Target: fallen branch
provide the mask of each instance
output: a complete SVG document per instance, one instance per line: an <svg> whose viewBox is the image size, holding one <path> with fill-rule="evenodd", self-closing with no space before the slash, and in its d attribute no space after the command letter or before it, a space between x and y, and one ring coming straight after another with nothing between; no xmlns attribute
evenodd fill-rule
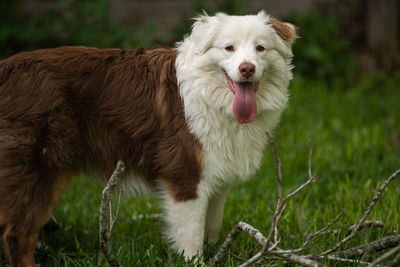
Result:
<svg viewBox="0 0 400 267"><path fill-rule="evenodd" d="M350 259L363 256L366 253L371 251L378 252L389 248L393 248L394 247L400 243L400 234L396 235L393 235L384 237L366 244L365 244L336 253L336 256Z"/></svg>
<svg viewBox="0 0 400 267"><path fill-rule="evenodd" d="M267 133L271 141L271 147L275 158L276 180L277 180L279 196L274 214L273 215L270 231L266 238L259 230L244 222L240 222L234 226L217 253L212 260L212 263L216 263L222 260L227 254L233 243L239 235L240 231L244 231L251 235L262 247L262 249L252 257L243 263L241 267L249 266L255 263L263 256L267 253L275 255L282 259L305 266L326 266L321 263L295 254L295 252L304 250L304 247L294 250L283 250L277 247L279 241L279 231L278 227L279 221L286 207L286 201L295 195L308 185L315 181L315 179L312 174L312 166L311 162L312 156L312 148L310 142L308 168L308 180L293 191L285 196L283 194L282 183L281 162L278 151L270 135ZM305 247L313 237L325 231L333 223L308 237L303 245ZM334 221L335 221L341 216L337 216Z"/></svg>
<svg viewBox="0 0 400 267"><path fill-rule="evenodd" d="M390 250L376 259L376 260L371 263L370 267L377 266L377 264L391 257L392 256L397 254L397 255L393 261L388 265L391 266L399 266L397 265L400 261L400 243L398 243L398 245L394 248Z"/></svg>
<svg viewBox="0 0 400 267"><path fill-rule="evenodd" d="M120 208L120 202L122 193L122 189L120 188L118 196L117 208L115 216L112 216L112 205L110 200L109 203L109 218L110 222L109 226L108 239L110 239L114 225L118 217Z"/></svg>
<svg viewBox="0 0 400 267"><path fill-rule="evenodd" d="M400 173L400 169L396 170L391 176L384 181L372 199L372 200L362 216L358 222L354 227L348 236L347 236L340 241L335 245L326 251L320 254L322 255L322 256L330 254L334 252L340 247L347 242L353 238L359 230L374 207L376 203L387 186L396 178L397 178Z"/></svg>
<svg viewBox="0 0 400 267"><path fill-rule="evenodd" d="M344 258L342 258L332 255L325 256L327 257L320 256L321 259L325 259L324 258L331 261L334 261L346 263L353 263L358 265L356 266L368 266L369 264L370 263L360 260L356 260Z"/></svg>
<svg viewBox="0 0 400 267"><path fill-rule="evenodd" d="M388 266L389 267L396 267L396 266L398 267L400 262L400 253L397 254L397 255ZM397 252L400 250L395 251ZM399 248L398 246L397 248Z"/></svg>
<svg viewBox="0 0 400 267"><path fill-rule="evenodd" d="M219 250L212 260L213 263L217 263L219 262L226 257L230 248L239 235L240 231L245 231L255 238L259 243L260 245L264 246L264 242L262 241L262 237L264 237L265 238L262 233L250 225L244 222L239 221L235 226L234 226L230 232L221 246Z"/></svg>
<svg viewBox="0 0 400 267"><path fill-rule="evenodd" d="M286 262L295 263L304 266L326 266L314 259L344 262L357 264L361 266L369 266L368 262L361 260L354 260L353 258L361 256L367 253L380 251L384 249L391 248L399 244L399 235L382 238L362 246L357 247L333 254L337 249L350 240L363 228L373 226L380 227L384 226L383 222L366 220L378 200L385 189L400 173L400 169L394 172L389 178L385 180L376 193L362 216L357 223L349 228L350 234L326 251L318 255L297 255L297 253L304 251L309 243L315 236L327 233L327 229L339 220L344 211L341 211L332 221L317 232L309 234L300 248L292 249L282 249L278 247L280 241L279 236L279 221L286 207L287 200L291 198L308 185L315 181L312 171L311 159L312 157L312 148L310 142L308 166L308 180L293 191L285 196L283 195L281 165L279 154L271 137L267 133L271 141L271 146L275 159L276 178L278 186L278 192L279 196L273 215L269 233L266 237L257 229L245 222L241 221L234 226L224 241L216 255L212 258L211 263L214 264L219 262L224 259L241 231L248 232L263 248L249 259L239 266L243 267L259 263L259 259L267 254L274 255L274 260L280 259ZM400 255L391 262L390 267L400 262ZM400 247L399 246L387 253L389 257L393 255L388 253L397 253Z"/></svg>
<svg viewBox="0 0 400 267"><path fill-rule="evenodd" d="M112 253L109 244L109 239L110 239L113 226L117 218L115 217L113 220L111 213L112 212L108 213L108 208L110 207L112 192L113 194L114 189L122 175L125 170L125 165L120 161L118 161L116 168L113 173L102 193L101 205L100 206L99 229L99 237L100 247L101 251L110 265L113 267L119 267L120 265L118 261ZM117 207L117 212L119 209Z"/></svg>
<svg viewBox="0 0 400 267"><path fill-rule="evenodd" d="M360 226L359 231L365 228L377 227L381 228L385 227L385 226L384 222L380 221L365 220L363 224ZM358 225L353 225L349 227L348 231L350 232Z"/></svg>

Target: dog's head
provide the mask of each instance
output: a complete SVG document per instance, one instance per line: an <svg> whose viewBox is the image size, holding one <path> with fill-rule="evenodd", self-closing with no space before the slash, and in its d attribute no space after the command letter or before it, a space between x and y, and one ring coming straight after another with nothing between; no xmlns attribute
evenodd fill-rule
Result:
<svg viewBox="0 0 400 267"><path fill-rule="evenodd" d="M287 103L286 89L291 78L290 63L292 57L291 44L296 37L295 28L292 24L282 22L265 14L262 10L257 15L241 16L229 16L220 12L214 16L203 15L196 18L191 33L178 48L180 55L177 60L178 76L180 83L185 82L181 74L184 68L188 71L187 76L192 77L192 84L203 83L192 88L202 88L201 95L215 107L222 110L229 108L226 112L234 115L239 123L246 123L251 122L259 111L281 108Z"/></svg>

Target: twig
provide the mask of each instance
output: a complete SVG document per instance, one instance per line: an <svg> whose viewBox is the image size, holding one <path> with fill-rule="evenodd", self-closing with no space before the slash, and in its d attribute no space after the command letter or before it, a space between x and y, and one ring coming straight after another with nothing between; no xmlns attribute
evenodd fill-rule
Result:
<svg viewBox="0 0 400 267"><path fill-rule="evenodd" d="M255 238L262 247L262 249L248 260L241 265L241 267L249 266L257 262L265 253L278 254L280 258L306 266L325 266L318 262L296 255L291 252L276 248L279 242L279 231L278 227L279 221L286 207L286 201L297 193L306 186L314 181L311 168L312 148L310 142L310 149L308 167L308 171L309 179L291 193L285 196L283 194L282 182L281 163L280 156L271 136L267 133L275 160L276 180L277 180L279 196L268 236L266 237L258 230L252 226L244 222L240 222L234 226L217 253L212 260L213 264L222 260L227 254L229 249L237 237L240 231L245 231ZM325 231L330 225L320 230ZM310 239L319 233L317 233L308 238ZM304 246L310 241L308 240ZM274 242L271 241L273 237ZM300 251L304 249L299 249Z"/></svg>
<svg viewBox="0 0 400 267"><path fill-rule="evenodd" d="M399 236L393 236L380 239L365 245L343 251L336 254L332 254L342 245L352 239L361 228L373 225L380 227L384 226L383 222L366 221L366 219L374 207L379 198L385 189L400 173L400 168L396 171L387 179L383 183L379 188L357 224L350 227L351 233L331 248L317 256L313 255L302 256L295 254L305 250L310 241L316 236L326 233L328 228L338 221L344 212L343 210L328 224L316 232L309 234L301 247L296 249L291 249L285 250L277 247L279 241L279 221L286 207L286 201L295 195L308 185L316 180L312 173L312 147L310 141L310 146L308 164L308 180L293 191L285 196L283 194L282 183L281 162L278 151L270 135L267 133L270 138L270 143L275 159L276 178L278 186L278 190L279 196L273 216L268 236L266 237L258 230L252 226L244 222L240 222L234 226L217 253L212 260L212 264L220 261L227 255L228 251L236 239L241 231L245 231L255 238L262 247L262 249L249 259L240 265L242 267L248 266L258 262L260 258L266 254L275 255L275 259L280 259L287 262L296 263L305 266L326 266L319 262L312 259L314 258L349 263L355 263L361 266L366 266L370 263L360 260L354 260L349 258L362 255L367 251L377 251L397 245ZM400 262L400 255L392 261L390 266L394 266ZM397 248L391 251L392 255L398 252Z"/></svg>
<svg viewBox="0 0 400 267"><path fill-rule="evenodd" d="M389 258L397 253L400 255L400 242L396 247L390 250L384 254L379 257L368 266L370 267L377 266L377 264ZM389 267L390 266L397 266L396 264L399 262L395 262L397 257L390 263Z"/></svg>
<svg viewBox="0 0 400 267"><path fill-rule="evenodd" d="M352 239L356 234L359 230L361 226L369 215L382 193L385 189L400 173L400 169L399 169L393 173L389 178L387 178L379 188L373 198L369 205L366 209L363 215L350 233L349 235L344 238L335 245L326 251L320 254L322 255L322 256L331 254L331 253L335 251L345 243Z"/></svg>
<svg viewBox="0 0 400 267"><path fill-rule="evenodd" d="M342 258L332 255L329 255L325 258L331 261L335 261L347 263L354 263L358 265L359 266L368 266L369 263L364 261L358 260L354 260L350 259ZM325 257L319 257L322 259Z"/></svg>
<svg viewBox="0 0 400 267"><path fill-rule="evenodd" d="M397 254L397 255L388 266L389 267L398 267L400 262L400 253Z"/></svg>
<svg viewBox="0 0 400 267"><path fill-rule="evenodd" d="M365 220L363 224L360 226L359 231L365 228L378 227L385 227L385 226L384 222L380 221ZM348 230L350 232L357 226L355 225L351 225Z"/></svg>
<svg viewBox="0 0 400 267"><path fill-rule="evenodd" d="M312 145L310 140L309 144L309 148L308 167L308 180L303 184L290 193L285 197L285 201L290 198L297 194L300 191L308 185L315 181L316 180L314 176L312 174L312 155L313 151L312 150Z"/></svg>
<svg viewBox="0 0 400 267"><path fill-rule="evenodd" d="M360 257L369 251L377 252L380 251L397 246L400 242L400 234L396 235L393 235L384 237L366 244L352 248L336 253L336 256L347 258L351 258Z"/></svg>
<svg viewBox="0 0 400 267"><path fill-rule="evenodd" d="M225 258L228 253L229 248L231 247L233 243L237 238L240 232L240 231L244 231L251 235L251 236L255 238L260 245L265 246L265 236L257 229L245 222L240 221L233 227L231 231L226 238L216 255L212 258L212 263L216 263L220 262L223 258Z"/></svg>
<svg viewBox="0 0 400 267"><path fill-rule="evenodd" d="M331 226L336 223L339 219L344 213L344 211L345 213L344 208L332 221L319 230L315 232L308 235L306 239L303 243L302 247L295 249L287 250L283 250L274 253L298 253L305 250L308 244L315 236L320 235L326 233L326 230ZM310 257L311 257L311 255L307 256Z"/></svg>
<svg viewBox="0 0 400 267"><path fill-rule="evenodd" d="M327 267L324 264L310 259L305 258L304 256L300 256L295 254L279 254L279 256L294 263L300 264L300 265L308 267Z"/></svg>
<svg viewBox="0 0 400 267"><path fill-rule="evenodd" d="M286 207L285 203L285 199L283 195L282 178L281 165L281 161L278 149L275 145L274 141L271 137L267 131L267 134L270 140L271 149L273 153L275 161L276 178L278 187L279 198L278 199L276 208L273 217L272 225L271 226L271 230L267 238L267 240L266 244L268 244L273 236L274 238L274 242L277 243L278 241L278 232L279 234L278 225L279 221ZM263 252L265 252L266 248L265 249L264 247Z"/></svg>
<svg viewBox="0 0 400 267"><path fill-rule="evenodd" d="M108 239L110 239L114 225L118 217L120 208L120 204L122 192L122 189L120 188L118 196L117 208L116 213L114 217L112 215L112 209L111 200L109 203L110 217L110 223L108 235Z"/></svg>
<svg viewBox="0 0 400 267"><path fill-rule="evenodd" d="M102 193L102 196L100 208L99 229L99 237L100 247L101 251L110 265L113 267L119 267L120 265L118 261L112 253L109 244L109 238L107 228L109 221L113 218L110 218L107 209L111 200L111 197L114 189L122 175L125 170L125 165L120 161L118 161L116 168L113 173L108 182Z"/></svg>

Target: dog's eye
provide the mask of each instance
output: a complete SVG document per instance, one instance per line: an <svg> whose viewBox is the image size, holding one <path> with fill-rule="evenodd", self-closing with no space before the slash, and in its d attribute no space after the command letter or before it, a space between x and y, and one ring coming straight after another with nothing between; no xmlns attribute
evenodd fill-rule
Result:
<svg viewBox="0 0 400 267"><path fill-rule="evenodd" d="M261 45L257 45L256 47L256 51L261 52L265 50L264 46Z"/></svg>
<svg viewBox="0 0 400 267"><path fill-rule="evenodd" d="M231 52L235 51L234 50L234 46L230 45L229 45L225 47L225 50Z"/></svg>

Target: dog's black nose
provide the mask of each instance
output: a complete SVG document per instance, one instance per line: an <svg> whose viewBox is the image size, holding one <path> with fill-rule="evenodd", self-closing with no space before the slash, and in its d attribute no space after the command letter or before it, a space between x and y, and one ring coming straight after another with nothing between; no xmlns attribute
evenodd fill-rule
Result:
<svg viewBox="0 0 400 267"><path fill-rule="evenodd" d="M239 70L240 74L246 78L250 78L255 72L255 65L254 65L250 63L242 63L241 65L240 63Z"/></svg>

